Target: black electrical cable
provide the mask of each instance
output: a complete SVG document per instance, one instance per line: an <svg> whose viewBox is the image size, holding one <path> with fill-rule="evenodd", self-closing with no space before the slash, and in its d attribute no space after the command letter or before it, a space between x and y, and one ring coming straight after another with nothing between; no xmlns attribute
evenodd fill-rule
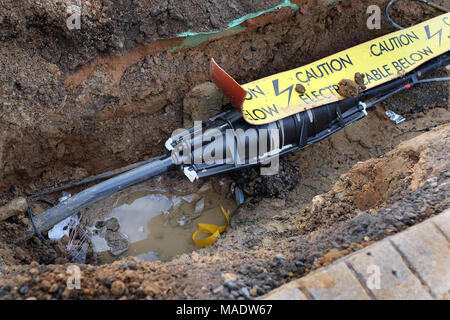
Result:
<svg viewBox="0 0 450 320"><path fill-rule="evenodd" d="M175 166L171 155L165 155L152 160L148 163L109 179L89 188L84 190L77 194L61 202L35 217L37 225L40 231L46 231L51 229L54 225L87 207L91 204L108 197L115 193L119 192L130 187L146 181L155 176L167 172ZM34 229L26 231L23 240L31 238L36 232L36 223Z"/></svg>
<svg viewBox="0 0 450 320"><path fill-rule="evenodd" d="M126 166L121 168L97 175L86 178L77 182L71 183L58 187L52 188L30 196L31 202L29 202L28 213L30 222L35 232L43 243L48 247L51 246L39 230L34 222L32 206L36 203L41 202L53 207L56 205L54 203L48 200L41 198L36 197L53 193L64 190L98 180L107 178L112 177L117 175L131 170L142 166L159 159L163 157L161 156L157 157L146 160Z"/></svg>
<svg viewBox="0 0 450 320"><path fill-rule="evenodd" d="M429 0L417 0L428 5L436 9L440 10L444 12L449 12L450 10L445 7L439 5L428 1Z"/></svg>
<svg viewBox="0 0 450 320"><path fill-rule="evenodd" d="M32 208L34 204L39 202L47 204L53 207L54 205L52 202L45 199L36 199L29 203L28 209L29 219L33 228L35 232L43 243L48 247L50 247L50 245L46 239L44 237L37 227L34 222Z"/></svg>
<svg viewBox="0 0 450 320"><path fill-rule="evenodd" d="M404 29L403 27L394 22L391 18L389 14L389 11L390 7L398 0L390 0L385 9L385 15L387 20L392 26L398 30L400 30ZM445 12L449 12L450 11L446 8L433 3L431 3L427 0L416 0L430 6L434 8Z"/></svg>
<svg viewBox="0 0 450 320"><path fill-rule="evenodd" d="M400 30L404 29L404 28L397 24L390 18L389 11L390 7L398 0L390 0L385 9L385 15L387 20L392 26L398 30Z"/></svg>
<svg viewBox="0 0 450 320"><path fill-rule="evenodd" d="M415 83L421 84L419 83L422 83L436 82L443 81L450 81L450 77L444 77L440 78L436 78L426 79L422 79Z"/></svg>
<svg viewBox="0 0 450 320"><path fill-rule="evenodd" d="M366 104L368 109L369 108L370 108L376 104L383 101L391 96L396 94L404 90L409 88L409 86L408 85L404 85L400 87L396 89L395 89L379 98ZM444 77L440 78L434 78L417 80L413 81L413 85L424 83L436 82L445 81L450 81L450 77Z"/></svg>

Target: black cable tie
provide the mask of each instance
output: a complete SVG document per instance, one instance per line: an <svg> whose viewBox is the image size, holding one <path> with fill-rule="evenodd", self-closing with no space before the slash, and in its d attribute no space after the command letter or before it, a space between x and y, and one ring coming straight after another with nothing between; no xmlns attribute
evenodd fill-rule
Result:
<svg viewBox="0 0 450 320"><path fill-rule="evenodd" d="M345 127L345 122L343 116L342 118L342 114L339 104L339 102L336 106L336 112L338 116L339 125L343 128Z"/></svg>

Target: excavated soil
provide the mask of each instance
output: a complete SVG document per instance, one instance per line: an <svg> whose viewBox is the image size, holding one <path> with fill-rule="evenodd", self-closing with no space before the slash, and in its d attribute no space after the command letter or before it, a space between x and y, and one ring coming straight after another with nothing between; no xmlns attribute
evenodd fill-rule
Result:
<svg viewBox="0 0 450 320"><path fill-rule="evenodd" d="M26 192L32 194L44 187L75 180L161 154L164 150L162 142L176 129L182 127L183 112L182 101L187 92L199 83L209 80L209 59L213 58L242 84L247 82L308 63L393 30L383 19L381 30L354 27L366 25L366 9L368 5L385 5L385 0L339 1L326 7L319 5L324 1L297 1L300 9L296 11L286 8L246 21L242 30L236 30L218 38L212 38L194 47L183 45L185 38L172 38L183 31L205 32L219 29L236 18L250 12L266 9L281 1L266 1L258 5L251 1L184 1L148 0L129 4L119 1L91 1L82 8L82 30L68 30L64 20L70 15L65 12L63 2L7 1L1 3L2 18L0 32L0 103L2 110L0 117L0 190L7 198ZM440 13L413 1L409 6L396 6L395 16L404 25L432 17Z"/></svg>
<svg viewBox="0 0 450 320"><path fill-rule="evenodd" d="M208 32L226 27L231 21L255 10L254 1L187 1L183 2L150 0L125 4L120 1L92 1L82 12L83 30L70 32L64 28L67 16L61 3L25 1L21 4L7 0L0 7L6 14L0 18L0 107L0 202L5 203L14 197L32 194L41 190L162 154L164 140L183 123L183 100L189 90L208 79L208 61L212 56L241 83L305 64L393 30L383 21L381 30L366 30L365 23L367 5L384 5L386 1L338 1L325 6L322 1L294 1L301 8L297 11L286 8L249 20L241 28L222 36L216 36L193 47L184 44L185 38L173 38L185 31ZM246 204L235 213L227 230L213 246L179 256L168 262L145 262L132 257L104 265L96 265L95 255L89 254L87 265L81 265L81 290L70 290L66 285L68 261L61 243L46 248L37 237L20 244L13 243L30 225L25 214L0 222L0 299L96 299L100 298L133 299L253 299L288 281L303 276L311 270L440 212L448 207L450 168L448 159L450 139L449 87L441 84L426 84L391 98L364 119L321 142L284 158L280 175L269 178L260 178L251 170L227 177L246 190ZM393 11L396 21L405 26L439 14L421 3L400 1ZM407 117L405 122L395 125L383 116L387 107ZM267 9L281 2L273 0L258 6L258 10ZM165 175L162 180L177 185L179 177ZM203 182L188 187L198 191ZM439 70L436 75L448 75L448 70Z"/></svg>

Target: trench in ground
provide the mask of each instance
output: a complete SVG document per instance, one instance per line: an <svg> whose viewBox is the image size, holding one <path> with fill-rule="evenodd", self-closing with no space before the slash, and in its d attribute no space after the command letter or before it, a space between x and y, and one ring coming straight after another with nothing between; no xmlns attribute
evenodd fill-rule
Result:
<svg viewBox="0 0 450 320"><path fill-rule="evenodd" d="M277 247L272 250L283 252L283 238L287 239L298 231L298 213L310 205L314 196L327 192L338 181L339 177L359 161L382 156L401 142L419 134L426 130L448 122L448 87L432 85L415 89L412 93L391 99L386 107L408 116L408 120L396 127L382 116L386 106L379 107L366 118L314 146L294 153L282 161L299 166L300 176L293 176L289 169L281 173L286 181L299 179L292 190L280 190L281 199L262 199L257 196L247 196L247 204L236 212L228 229L214 246L197 251L201 256L258 253L263 257L269 243ZM245 67L240 71L234 70L229 59L221 55L222 64L244 82L310 62L386 32L388 28L372 32L353 29L355 16L363 11L350 5L344 15L337 5L309 16L287 13L275 15L275 23L267 23L264 19L256 20L256 27L249 27L247 31L206 41L195 47L181 48L173 52L163 51L150 54L166 61L168 54L172 64L177 66L176 75L183 83L173 81L172 94L173 105L168 109L154 113L148 126L158 129L157 122L165 118L173 128L180 127L182 116L179 110L185 93L196 83L207 80L205 52L209 55L219 55L222 47L236 48L238 61L245 55ZM190 237L198 222L224 223L218 205L234 210L233 202L226 198L231 182L239 180L236 176L222 176L191 184L186 179L175 174L168 174L126 191L93 206L83 213L84 223L93 227L95 222L109 216L118 216L122 229L127 228L121 217L132 214L145 216L139 224L129 225L129 236L136 231L143 233L123 256L134 255L149 261L162 260L174 265L185 262L189 255L182 255L196 249ZM2 256L4 265L30 264L34 260L41 264L63 264L69 262L67 254L60 242L47 250L36 237L16 248L10 241L30 226L26 217L15 217L2 226L5 231L2 236L8 248ZM94 173L134 160L143 155L155 155L164 149L158 147L150 154L138 147L135 155L128 157L114 155L112 159L108 158L103 148L97 157L98 140L108 144L107 136L112 132L108 119L103 133L83 141L77 136L67 135L64 139L67 152L66 161ZM58 175L52 173L70 170L60 159L54 162L46 158L40 163L49 167L49 171L30 180L27 173L7 178L20 188L26 188L31 180L34 189L51 186L58 180ZM145 131L127 147L132 149L137 142L148 139L146 146L160 146L163 137L169 134L166 129L157 133ZM88 263L100 264L117 259L109 255L94 254L88 258ZM113 115L129 126L136 125L136 118L131 118L128 112ZM84 163L78 158L71 158L72 150L86 150ZM241 184L250 184L258 178L247 172ZM199 62L184 66L182 60L200 56ZM210 215L194 208L203 200ZM280 189L280 182L275 178L264 183L272 184L274 190ZM370 209L379 204L368 202L361 204L361 209ZM314 217L307 217L300 225L314 225ZM304 232L313 234L320 226L304 228ZM135 132L129 132L122 139L135 139ZM247 52L254 44L258 52L248 56ZM135 71L131 65L123 76L129 76ZM280 275L276 283L293 276ZM335 39L333 47L324 44L330 39ZM277 284L273 283L258 293L265 292ZM308 32L308 25L314 25L315 33ZM140 108L139 104L132 105L131 113ZM117 146L122 141L108 141ZM173 72L165 81L172 81ZM177 203L182 205L175 210L173 206ZM155 210L149 214L148 206ZM306 273L305 268L296 275ZM89 145L93 138L97 142ZM53 195L53 201L60 195ZM72 189L72 193L81 189ZM268 266L274 263L268 260Z"/></svg>

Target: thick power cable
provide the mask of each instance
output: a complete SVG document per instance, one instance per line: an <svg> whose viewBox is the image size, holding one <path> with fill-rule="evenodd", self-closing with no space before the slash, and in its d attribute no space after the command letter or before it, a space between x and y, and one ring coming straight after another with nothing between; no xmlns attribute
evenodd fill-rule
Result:
<svg viewBox="0 0 450 320"><path fill-rule="evenodd" d="M404 90L408 89L413 85L424 83L437 82L446 81L450 81L450 77L444 77L440 78L434 78L417 80L413 81L414 82L410 84L406 84L396 89L377 99L369 102L366 104L368 109L369 108L370 108L376 104L381 102L390 97Z"/></svg>

